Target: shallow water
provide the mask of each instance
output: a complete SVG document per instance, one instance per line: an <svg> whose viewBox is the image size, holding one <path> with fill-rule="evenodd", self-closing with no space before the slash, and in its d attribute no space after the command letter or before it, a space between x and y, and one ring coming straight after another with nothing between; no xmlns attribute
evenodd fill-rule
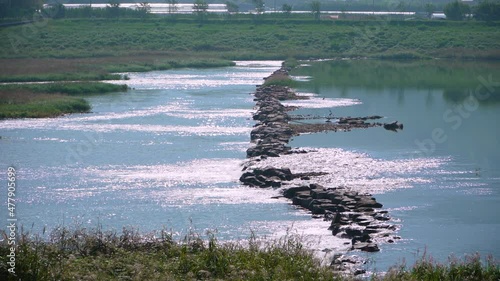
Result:
<svg viewBox="0 0 500 281"><path fill-rule="evenodd" d="M20 224L34 232L41 232L45 225L49 230L62 225L73 227L77 225L90 228L102 224L103 228L120 231L125 226L138 228L143 233L163 229L172 230L177 238L192 230L202 235L208 230L217 232L218 239L228 240L247 239L253 231L259 237L279 237L286 234L308 233L307 243L319 250L341 246L341 240L329 235L327 222L312 221L309 215L296 209L283 199L272 199L279 191L255 189L241 186L238 181L250 142L249 134L255 122L251 118L254 101L250 94L263 79L281 66L281 62L273 61L239 62L236 67L197 70L189 69L127 74L131 79L125 82L134 89L127 92L89 97L93 112L89 114L77 114L51 119L0 120L0 166L5 172L10 164L18 169L17 214ZM0 216L6 218L6 200L2 200ZM6 172L0 175L5 181Z"/></svg>
<svg viewBox="0 0 500 281"><path fill-rule="evenodd" d="M311 64L294 71L294 75L310 77L303 83L301 91L316 94L318 99L343 98L361 101L351 106L332 109L301 109L294 113L327 116L331 113L335 116L358 116L381 115L385 117L382 122L398 121L404 124L404 130L397 132L387 131L380 127L342 132L305 135L295 138L291 145L298 147L321 147L319 155L329 155L322 150L343 151L334 160L320 157L310 160L317 166L324 165L324 169L334 173L319 181L333 185L341 183L357 189L373 193L389 212L400 227L399 234L403 239L394 244L383 245L380 253L363 255L373 260L372 268L384 269L404 259L409 264L424 253L444 262L450 255L461 256L478 252L484 257L490 254L500 259L500 219L498 215L500 199L500 129L498 125L500 118L500 82L500 65L492 63L423 62L415 63L368 61L332 61ZM346 161L343 155L347 152L358 154L356 162ZM485 85L484 81L490 81L489 86Z"/></svg>
<svg viewBox="0 0 500 281"><path fill-rule="evenodd" d="M257 189L241 186L238 181L250 142L249 134L255 122L251 119L254 103L251 93L262 80L280 66L281 62L238 62L236 67L197 70L187 69L128 74L131 91L88 98L93 107L91 114L78 114L49 119L0 120L0 166L5 172L10 164L18 169L17 214L20 223L38 233L46 226L50 229L60 225L94 227L101 223L104 228L120 230L125 226L135 227L144 232L170 228L178 238L191 229L201 234L208 230L215 231L220 240L234 240L248 238L253 230L259 237L279 237L289 234L300 234L308 238L305 242L321 256L324 250L345 251L344 240L333 237L327 229L329 223L313 219L304 211L291 206L288 200L271 198L279 194L279 190ZM394 244L381 245L382 252L374 254L355 253L373 260L369 267L383 270L403 258L411 263L417 253L427 252L441 260L453 253L460 255L477 251L500 258L498 233L500 220L496 215L498 211L500 174L498 145L500 108L495 98L484 101L455 129L456 119L448 122L442 118L443 113L463 103L463 95L453 95L456 86L472 88L461 77L495 74L496 66L394 65L371 61L335 61L310 64L292 72L303 83L299 91L311 96L310 100L286 102L288 105L301 106L294 114L349 116L384 115L383 123L398 120L406 126L398 134L378 127L347 132L312 134L293 138L292 146L306 148L312 152L269 159L257 165L289 166L294 172L322 170L330 174L312 179L328 187L343 185L375 195L399 225L401 240ZM429 145L434 128L443 128L447 137L446 141ZM0 216L6 218L6 202L2 199ZM416 142L426 144L422 150ZM2 183L7 173L1 173Z"/></svg>

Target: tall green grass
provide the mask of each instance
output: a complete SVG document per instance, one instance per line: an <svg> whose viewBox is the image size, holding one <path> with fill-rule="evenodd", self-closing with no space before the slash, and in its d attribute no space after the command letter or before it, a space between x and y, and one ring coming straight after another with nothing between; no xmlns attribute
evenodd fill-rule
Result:
<svg viewBox="0 0 500 281"><path fill-rule="evenodd" d="M127 91L128 87L127 85L120 85L98 82L59 82L57 83L51 83L29 84L14 84L0 85L0 90L7 91L25 90L30 91L36 93L49 93L47 94L57 93L71 95L76 95L80 96L96 94L102 94L106 93L115 92Z"/></svg>
<svg viewBox="0 0 500 281"><path fill-rule="evenodd" d="M289 87L293 88L298 86L299 84L300 83L288 77L278 77L280 78L275 78L267 79L263 84L263 86L280 86Z"/></svg>
<svg viewBox="0 0 500 281"><path fill-rule="evenodd" d="M141 235L137 229L124 228L121 233L114 231L103 231L100 226L90 229L79 226L74 228L58 227L49 234L33 235L22 229L18 231L19 236L16 257L16 276L10 275L7 271L6 255L10 252L6 232L1 232L5 240L0 241L0 280L202 280L342 280L360 280L350 276L341 276L334 273L330 267L323 265L302 245L300 237L288 235L278 240L258 240L253 234L247 241L219 243L215 234L208 232L205 240L198 234L191 232L179 239L174 239L170 231L162 231ZM372 275L371 280L377 281L409 280L475 280L496 281L500 276L500 268L498 263L492 259L483 262L477 254L462 261L453 260L448 264L444 265L423 256L411 269L403 265L396 266L384 276Z"/></svg>
<svg viewBox="0 0 500 281"><path fill-rule="evenodd" d="M17 253L16 269L17 273L15 277L8 274L5 260L9 250L5 241L0 242L0 279L7 280L185 280L341 280L328 267L322 266L300 242L297 237L288 237L270 242L259 242L253 237L244 243L234 242L220 243L214 234L208 233L208 240L202 240L198 234L190 233L179 240L174 240L171 234L165 231L143 235L133 229L123 229L122 233L104 232L100 228L92 229L78 228L74 229L58 228L49 235L48 241L21 231Z"/></svg>
<svg viewBox="0 0 500 281"><path fill-rule="evenodd" d="M15 118L40 118L53 117L69 113L79 113L88 112L91 108L88 102L82 98L78 98L61 95L35 95L28 93L18 92L14 94L15 96L5 94L0 91L0 119Z"/></svg>
<svg viewBox="0 0 500 281"><path fill-rule="evenodd" d="M160 59L154 62L133 62L129 63L113 64L105 66L103 67L109 72L144 72L158 70L167 70L177 68L205 68L220 67L233 66L236 64L230 60L207 58L202 58L196 59L190 58L188 59Z"/></svg>
<svg viewBox="0 0 500 281"><path fill-rule="evenodd" d="M419 260L409 269L404 265L396 266L389 270L387 274L382 278L371 278L376 281L399 281L428 280L451 281L460 280L493 281L500 280L500 265L490 256L486 261L482 261L478 254L466 256L462 261L452 257L446 265L433 260L431 257L424 256Z"/></svg>
<svg viewBox="0 0 500 281"><path fill-rule="evenodd" d="M0 58L26 58L30 57L61 58L82 58L154 53L161 54L177 53L189 57L203 53L215 58L236 59L247 59L262 58L285 59L290 57L305 58L388 56L436 57L500 58L500 32L497 23L378 20L347 20L315 22L311 19L297 21L262 17L260 21L209 21L201 26L192 21L180 21L172 22L161 18L143 19L70 19L49 21L47 25L36 29L29 33L23 32L23 26L16 26L0 29Z"/></svg>
<svg viewBox="0 0 500 281"><path fill-rule="evenodd" d="M127 91L128 87L125 85L119 85L97 82L83 82L69 83L71 82L59 83L56 82L52 83L30 84L12 84L0 85L0 119L11 118L36 118L53 117L69 113L78 113L90 111L90 104L85 100L79 97L90 95L101 94L113 92Z"/></svg>
<svg viewBox="0 0 500 281"><path fill-rule="evenodd" d="M123 79L123 76L119 74L101 73L55 73L51 74L36 74L14 75L6 75L0 76L0 83L13 82L19 83L20 82L34 82L57 81L90 81L113 80L119 80Z"/></svg>
<svg viewBox="0 0 500 281"><path fill-rule="evenodd" d="M463 93L467 89L475 89L480 83L479 76L484 79L490 75L497 78L500 73L500 62L467 61L415 60L388 61L384 60L333 60L313 63L308 67L294 69L291 74L298 75L305 75L314 77L310 81L302 82L301 86L310 89L321 87L331 87L346 88L359 87L367 89L395 89L404 88L427 89L447 89L451 88Z"/></svg>

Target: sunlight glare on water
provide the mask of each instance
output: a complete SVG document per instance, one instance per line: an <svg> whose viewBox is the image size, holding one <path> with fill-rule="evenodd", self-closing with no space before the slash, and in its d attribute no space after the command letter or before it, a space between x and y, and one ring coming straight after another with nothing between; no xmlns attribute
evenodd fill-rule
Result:
<svg viewBox="0 0 500 281"><path fill-rule="evenodd" d="M268 158L262 161L255 162L250 167L258 167L262 168L267 166L276 167L289 167L293 173L324 172L328 174L326 175L313 177L310 181L311 183L317 183L326 187L334 187L343 186L362 193L377 194L400 188L405 188L412 187L414 183L427 183L433 180L425 175L429 170L435 170L448 161L447 159L430 159L426 158L403 160L387 160L370 158L367 154L348 151L342 149L328 148L309 148L305 147L300 150L310 151L305 154L300 153L292 154L274 158ZM295 179L292 183L298 185L307 184L309 181L303 181L299 179Z"/></svg>

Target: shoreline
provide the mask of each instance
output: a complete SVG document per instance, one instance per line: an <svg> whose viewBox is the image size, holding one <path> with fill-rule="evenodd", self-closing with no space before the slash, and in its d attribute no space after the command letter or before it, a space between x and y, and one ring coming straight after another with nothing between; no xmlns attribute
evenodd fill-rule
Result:
<svg viewBox="0 0 500 281"><path fill-rule="evenodd" d="M296 238L295 234L287 235L274 240L270 237L255 239L253 235L247 240L233 241L216 240L222 232L186 234L185 239L172 230L164 229L151 234L138 231L141 224L127 230L106 232L98 222L95 231L89 224L87 229L77 229L78 225L55 227L51 234L45 237L20 233L21 243L17 255L19 278L26 279L34 272L39 272L40 279L45 280L43 276L55 276L60 279L88 278L93 279L131 279L154 280L161 279L184 280L247 280L252 279L285 280L297 279L312 280L334 280L332 268L329 264L322 264L321 268L326 276L310 275L317 267L317 256L303 260L294 253L307 253L311 257L311 252L300 237L310 238L309 234L301 234ZM428 256L424 256L417 264L416 269L404 268L404 264L390 263L394 271L382 278L382 273L375 271L377 280L399 280L424 279L432 274L453 278L466 279L467 274L475 274L480 279L489 280L497 280L498 263L491 265L478 262L470 263L463 271L461 261L451 260L449 265L443 265ZM319 220L325 218L323 213L314 215L318 220L311 220L309 215L283 203L288 200L280 196L278 200L279 210L298 215L309 223L301 225L302 229L312 228L325 230L320 234L328 249L333 237L326 231L330 223ZM239 147L234 152L237 156L233 164L236 170L232 170L239 176L238 168L242 161L242 149L250 132L250 125L247 119L242 127L244 129L238 137ZM237 193L262 193L256 200L265 200L266 194L279 195L277 190L261 190L242 187ZM244 111L238 118L248 118L250 99L239 91L235 93L243 102L237 106ZM289 157L313 159L317 155L308 149L309 154L300 154L268 159L268 161L284 163L291 161L279 161ZM261 218L265 218L267 213L273 217L273 210L264 205ZM336 257L337 262L349 264L346 257ZM354 277L342 277L336 274L338 280L355 280ZM245 84L246 92L254 90L253 85ZM234 206L237 212L244 213L247 209ZM287 125L292 125L295 115L288 113L291 118ZM280 66L274 64L273 68L267 68L267 74ZM401 241L394 246L408 249ZM6 243L0 243L2 252L7 248ZM310 175L310 179L317 182L320 178ZM237 185L236 179L233 175L231 185ZM387 251L388 245L381 245L382 251ZM257 84L262 74L251 82ZM284 230L290 223L284 223L280 229ZM307 185L309 192L318 189ZM203 209L193 209L197 212L203 214ZM488 279L485 272L493 271ZM282 167L287 165L276 164L271 166ZM330 254L341 253L334 249ZM216 191L215 196L220 198L221 194ZM330 143L336 143L337 135ZM381 253L375 258L383 259ZM333 160L338 157L328 154ZM261 161L262 168L267 161ZM297 167L295 172L304 170ZM292 172L296 166L290 165ZM305 171L315 171L314 167ZM264 245L264 247L254 247L254 245ZM178 229L182 235L184 229ZM290 187L285 180L285 187ZM370 254L359 254L363 257ZM147 172L153 170L146 167Z"/></svg>
<svg viewBox="0 0 500 281"><path fill-rule="evenodd" d="M100 82L54 82L56 83L34 84L16 84L0 85L0 120L10 119L31 118L50 118L75 113L87 113L91 111L91 106L85 97L91 95L102 95L115 92L123 92L128 90L128 86L112 84Z"/></svg>
<svg viewBox="0 0 500 281"><path fill-rule="evenodd" d="M289 87L280 85L280 81L290 80L287 67L283 66L265 79L265 84L258 86L254 94L257 110L252 118L257 122L250 135L251 141L256 144L247 150L247 160L240 180L243 184L251 187L268 188L283 188L282 196L291 200L291 204L302 208L311 213L313 218L330 222L330 230L333 236L350 240L350 253L357 250L367 252L379 252L379 243L392 243L401 238L393 234L397 229L396 225L389 223L390 217L387 211L382 209L383 205L376 200L371 194L357 192L343 186L324 186L314 183L306 185L297 185L290 182L296 178L313 181L315 176L325 175L325 172L310 172L306 173L292 172L289 168L267 166L263 168L253 168L251 163L260 162L270 157L278 157L284 155L308 152L299 148L293 148L287 145L292 137L305 133L314 133L328 131L349 131L353 129L383 126L386 130L397 130L402 129L402 124L392 123L387 124L366 122L379 119L383 116L351 117L340 117L337 122L331 122L328 117L326 123L303 123L289 124L294 120L287 112L293 111L297 107L286 107L280 101L307 99L308 97L295 94ZM336 272L361 274L366 272L358 267L366 262L358 258L337 254L333 258L331 265ZM276 86L268 82L276 80Z"/></svg>
<svg viewBox="0 0 500 281"><path fill-rule="evenodd" d="M114 92L124 92L128 90L128 86L123 83L118 84L112 82L129 80L127 76L116 72L143 72L159 70L166 70L184 68L211 68L231 66L236 65L233 61L209 58L173 59L166 59L160 60L146 57L141 60L133 61L126 63L121 59L100 61L96 57L92 67L93 71L89 71L90 60L81 59L77 60L71 59L52 59L48 60L40 59L30 59L31 63L10 63L0 73L0 114L0 120L27 118L52 118L74 113L90 113L91 105L83 98L88 95L101 95ZM44 73L46 64L50 64L50 68L54 69L60 66L65 73L53 72ZM30 70L21 74L23 67ZM10 72L16 75L3 75ZM51 106L38 106L47 103ZM23 61L22 59L12 60L18 62ZM84 62L83 66L75 62ZM0 59L1 63L6 59Z"/></svg>

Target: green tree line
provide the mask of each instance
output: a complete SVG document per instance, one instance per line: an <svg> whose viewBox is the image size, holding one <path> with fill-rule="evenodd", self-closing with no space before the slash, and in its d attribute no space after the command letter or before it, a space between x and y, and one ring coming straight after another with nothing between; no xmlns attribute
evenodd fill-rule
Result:
<svg viewBox="0 0 500 281"><path fill-rule="evenodd" d="M447 4L444 8L444 12L447 18L451 20L462 20L466 19L470 15L478 20L489 21L496 21L500 20L500 1L496 0L485 0L474 6L471 6L461 1L455 0L455 1Z"/></svg>
<svg viewBox="0 0 500 281"><path fill-rule="evenodd" d="M151 10L149 2L138 2L138 8L134 10L120 7L122 1L116 0L107 0L107 7L98 9L85 6L78 8L67 9L59 2L54 2L48 9L55 18L75 18L96 17L103 18L126 17L145 17L149 15ZM449 20L461 20L472 17L478 20L487 21L496 21L500 20L500 0L483 0L478 3L473 5L467 4L461 1L456 0L441 7ZM44 0L2 0L0 3L0 18L31 18L33 14L42 10ZM313 16L316 20L320 19L321 11L330 9L332 4L323 1L306 1L296 5L285 3L280 7L275 7L277 11L281 12L287 17L292 16L292 11L300 9L310 10ZM265 0L248 0L244 2L235 0L224 2L227 6L229 15L234 15L245 9L250 5L254 12L261 14L270 9ZM375 5L383 5L386 9L393 10L407 11L411 10L409 2L401 1L396 5L393 2L390 6L387 1L380 1L377 3L371 0L372 4L371 9L376 10L381 9ZM207 15L208 4L214 1L196 0L193 5L194 13L201 22L206 21ZM352 1L346 0L336 4L342 4L341 10L352 10L368 8L368 6L364 7L367 1L363 0L357 1L354 5ZM434 12L439 10L441 1L435 1L432 3L428 2L421 7L429 17ZM178 0L166 0L161 2L170 4L171 15L176 12ZM296 3L293 1L287 1L291 3ZM309 6L304 5L307 2ZM243 4L243 8L239 7Z"/></svg>

